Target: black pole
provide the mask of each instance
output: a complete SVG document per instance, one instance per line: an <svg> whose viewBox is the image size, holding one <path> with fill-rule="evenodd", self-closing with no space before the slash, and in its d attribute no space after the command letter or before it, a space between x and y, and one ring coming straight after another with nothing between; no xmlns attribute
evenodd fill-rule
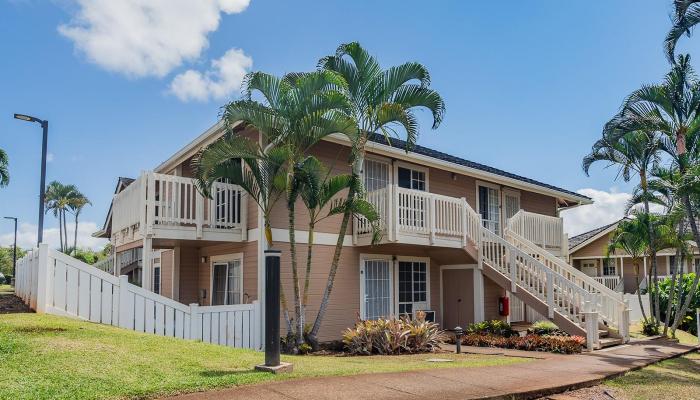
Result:
<svg viewBox="0 0 700 400"><path fill-rule="evenodd" d="M277 250L266 250L265 253L265 322L265 366L270 367L275 367L280 365L280 260L281 252Z"/></svg>
<svg viewBox="0 0 700 400"><path fill-rule="evenodd" d="M13 255L13 279L14 279L16 275L16 271L17 251L17 218L13 218L14 220L14 234Z"/></svg>
<svg viewBox="0 0 700 400"><path fill-rule="evenodd" d="M41 171L39 205L38 242L40 245L43 241L43 234L44 212L45 190L46 168L47 147L48 131L48 121L44 120L40 122L43 130L42 149Z"/></svg>

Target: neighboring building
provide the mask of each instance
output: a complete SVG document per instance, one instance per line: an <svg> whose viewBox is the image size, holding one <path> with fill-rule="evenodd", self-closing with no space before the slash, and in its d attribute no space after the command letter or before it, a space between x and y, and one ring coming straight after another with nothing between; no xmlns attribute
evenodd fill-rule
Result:
<svg viewBox="0 0 700 400"><path fill-rule="evenodd" d="M638 279L642 288L646 288L646 279L647 273L651 267L651 257L644 257L636 267L630 255L622 251L617 251L613 254L608 255L607 248L610 241L610 236L622 220L591 230L569 239L569 254L570 264L592 278L614 290L626 293L636 293ZM675 249L664 249L657 252L657 273L660 278L671 276L674 272L677 265ZM692 272L695 265L700 265L700 253L696 245L691 242L690 247L693 253L693 257L684 259L681 265L680 273Z"/></svg>
<svg viewBox="0 0 700 400"><path fill-rule="evenodd" d="M499 315L499 297L511 296L511 321L548 317L573 334L586 335L583 318L585 293L597 284L566 264L568 243L558 211L592 202L581 194L419 146L406 154L403 141L391 139L391 147L381 136L370 141L363 174L368 196L382 214L383 241L372 247L366 223L357 219L349 229L328 310L320 333L320 340L338 339L345 328L353 325L356 319L411 314L417 310L433 311L429 314L446 329L486 319L504 318ZM159 287L161 294L185 304L209 305L247 303L263 298L264 283L262 223L256 204L236 185L217 183L211 200L201 196L193 183L192 156L224 134L218 123L150 172L146 172L130 183L121 178L103 229L96 235L110 239L118 255L136 248L143 248L143 288ZM316 226L314 256L307 318L313 318L318 309L338 234L340 216L325 219ZM281 200L271 215L273 246L283 252L282 275L284 289L290 302L292 293L286 208ZM333 135L315 146L310 152L332 168L332 173L348 173L349 142L343 137ZM599 313L601 324L619 325L623 314L618 301L605 294L602 298L613 303ZM307 216L300 202L296 222L298 243L305 248ZM156 277L153 270L152 250L160 250L160 266ZM258 141L259 134L250 129L240 129L237 133ZM550 275L556 281L549 292L545 280ZM300 265L304 265L305 251L299 251Z"/></svg>

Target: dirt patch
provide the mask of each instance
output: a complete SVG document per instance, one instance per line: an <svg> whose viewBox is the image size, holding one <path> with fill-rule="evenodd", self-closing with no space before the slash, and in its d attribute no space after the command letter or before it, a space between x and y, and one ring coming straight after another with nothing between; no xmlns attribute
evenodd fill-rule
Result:
<svg viewBox="0 0 700 400"><path fill-rule="evenodd" d="M32 311L29 308L19 297L15 296L13 292L5 292L0 294L0 314L17 313L27 313Z"/></svg>
<svg viewBox="0 0 700 400"><path fill-rule="evenodd" d="M540 398L539 400L616 400L623 400L627 399L615 390L601 385L572 391Z"/></svg>
<svg viewBox="0 0 700 400"><path fill-rule="evenodd" d="M22 327L17 327L10 329L14 332L28 334L34 334L55 333L64 332L68 329L60 327L52 327L30 326L20 326Z"/></svg>

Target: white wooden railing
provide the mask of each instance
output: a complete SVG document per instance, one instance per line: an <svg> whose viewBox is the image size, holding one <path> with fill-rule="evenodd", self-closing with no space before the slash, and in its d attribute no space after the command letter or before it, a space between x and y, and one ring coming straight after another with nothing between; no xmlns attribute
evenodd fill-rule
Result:
<svg viewBox="0 0 700 400"><path fill-rule="evenodd" d="M621 281L621 280L619 276L599 276L595 277L592 277L594 280L610 289L616 292Z"/></svg>
<svg viewBox="0 0 700 400"><path fill-rule="evenodd" d="M116 256L114 254L110 254L105 258L98 261L92 265L93 267L113 275L115 274L114 265L115 267L115 260Z"/></svg>
<svg viewBox="0 0 700 400"><path fill-rule="evenodd" d="M557 256L564 258L568 257L568 238L564 231L562 218L550 216L519 210L515 215L507 220L506 229L517 234L538 246L547 250L553 253Z"/></svg>
<svg viewBox="0 0 700 400"><path fill-rule="evenodd" d="M256 349L261 349L260 320L261 310L258 302L238 305L214 306L185 305L129 283L126 276L116 277L57 251L48 249L48 245L43 244L18 262L15 293L36 312L71 317L157 335L196 340L233 347Z"/></svg>
<svg viewBox="0 0 700 400"><path fill-rule="evenodd" d="M247 195L239 186L226 183L217 182L212 185L212 199L205 198L198 191L192 178L149 172L145 172L137 179L121 192L115 195L113 202L112 232L129 236L129 239L136 239L134 232L140 235L152 234L155 229L188 228L195 230L197 239L202 238L204 228L219 230L239 230L243 241L247 237Z"/></svg>

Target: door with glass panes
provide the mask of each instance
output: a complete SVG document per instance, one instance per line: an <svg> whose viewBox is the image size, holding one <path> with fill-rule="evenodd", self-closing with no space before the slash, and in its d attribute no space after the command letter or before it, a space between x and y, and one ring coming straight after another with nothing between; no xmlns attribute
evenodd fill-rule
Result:
<svg viewBox="0 0 700 400"><path fill-rule="evenodd" d="M478 206L479 212L482 218L482 222L484 227L493 232L500 235L501 231L501 220L500 197L500 190L495 187L480 185L478 188Z"/></svg>
<svg viewBox="0 0 700 400"><path fill-rule="evenodd" d="M427 219L426 213L427 205L424 196L417 196L413 195L409 192L400 192L398 196L398 209L399 225L419 229L426 229ZM397 167L397 176L398 186L401 188L419 191L427 191L426 178L426 171L405 167Z"/></svg>
<svg viewBox="0 0 700 400"><path fill-rule="evenodd" d="M363 262L361 270L363 289L362 319L371 320L390 317L393 313L392 299L393 279L392 261L388 259L368 259Z"/></svg>
<svg viewBox="0 0 700 400"><path fill-rule="evenodd" d="M242 281L241 260L235 260L227 262L214 262L212 265L212 305L230 305L242 303Z"/></svg>

